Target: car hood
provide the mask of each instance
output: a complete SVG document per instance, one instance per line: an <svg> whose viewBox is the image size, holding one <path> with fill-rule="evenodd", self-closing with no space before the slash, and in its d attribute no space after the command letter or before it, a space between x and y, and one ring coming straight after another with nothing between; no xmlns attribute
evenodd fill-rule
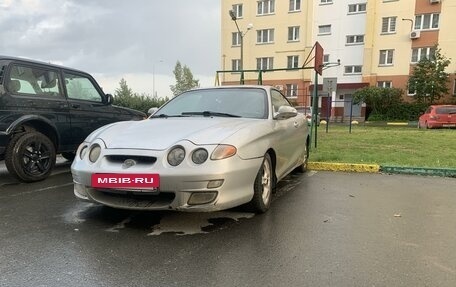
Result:
<svg viewBox="0 0 456 287"><path fill-rule="evenodd" d="M110 125L96 136L105 142L107 148L122 148L162 150L166 149L182 140L188 140L198 145L209 144L218 144L241 129L252 126L251 128L263 120L251 119L247 119L191 117L185 117L181 118L156 118L139 121L120 122Z"/></svg>

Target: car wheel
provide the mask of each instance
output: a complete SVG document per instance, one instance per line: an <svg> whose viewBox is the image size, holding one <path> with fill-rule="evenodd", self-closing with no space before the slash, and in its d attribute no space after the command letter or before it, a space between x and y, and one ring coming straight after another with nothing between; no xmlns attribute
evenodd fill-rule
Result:
<svg viewBox="0 0 456 287"><path fill-rule="evenodd" d="M310 142L306 141L305 150L305 158L302 164L298 166L295 170L301 173L303 173L307 171L308 162L309 154L309 143Z"/></svg>
<svg viewBox="0 0 456 287"><path fill-rule="evenodd" d="M62 152L61 154L63 158L64 158L68 161L72 162L74 159L76 154L74 153L76 152Z"/></svg>
<svg viewBox="0 0 456 287"><path fill-rule="evenodd" d="M48 177L54 166L56 157L55 147L51 140L44 135L38 132L27 132L16 136L11 140L6 153L5 164L10 173L21 181L28 182L40 181Z"/></svg>
<svg viewBox="0 0 456 287"><path fill-rule="evenodd" d="M269 209L272 197L273 183L274 176L273 175L272 162L269 154L265 154L263 162L254 182L254 193L253 197L251 201L248 205L248 209L253 212L258 213L264 213Z"/></svg>

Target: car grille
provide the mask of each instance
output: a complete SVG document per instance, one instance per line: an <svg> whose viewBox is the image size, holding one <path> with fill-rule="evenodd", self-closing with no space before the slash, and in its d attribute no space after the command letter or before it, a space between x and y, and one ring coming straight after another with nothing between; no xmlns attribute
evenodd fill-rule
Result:
<svg viewBox="0 0 456 287"><path fill-rule="evenodd" d="M170 192L150 193L139 193L119 190L91 189L89 191L90 196L97 201L105 204L117 206L117 207L132 208L136 207L137 208L159 208L168 207L172 203L175 198L175 194Z"/></svg>
<svg viewBox="0 0 456 287"><path fill-rule="evenodd" d="M126 155L107 155L106 158L109 162L121 164L125 162L125 160L130 159L136 161L136 163L141 164L154 164L158 158L154 157L146 156Z"/></svg>

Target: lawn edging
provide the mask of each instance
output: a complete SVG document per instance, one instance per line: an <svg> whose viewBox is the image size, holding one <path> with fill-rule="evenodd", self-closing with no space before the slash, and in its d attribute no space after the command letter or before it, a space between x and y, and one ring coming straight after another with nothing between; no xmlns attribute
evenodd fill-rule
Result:
<svg viewBox="0 0 456 287"><path fill-rule="evenodd" d="M452 168L440 168L418 167L408 167L392 166L372 164L361 164L343 163L321 162L308 162L308 170L323 171L331 171L354 172L360 172L375 173L380 172L394 174L401 174L424 175L431 176L452 177L456 177L456 169Z"/></svg>

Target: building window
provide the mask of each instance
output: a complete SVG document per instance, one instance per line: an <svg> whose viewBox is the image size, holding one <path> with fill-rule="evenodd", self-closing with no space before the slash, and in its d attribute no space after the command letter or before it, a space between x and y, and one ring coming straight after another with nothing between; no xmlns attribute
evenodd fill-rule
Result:
<svg viewBox="0 0 456 287"><path fill-rule="evenodd" d="M352 4L348 5L348 14L363 13L367 12L366 11L367 5L366 3L360 3L358 4Z"/></svg>
<svg viewBox="0 0 456 287"><path fill-rule="evenodd" d="M322 25L318 26L318 35L327 35L331 34L331 25Z"/></svg>
<svg viewBox="0 0 456 287"><path fill-rule="evenodd" d="M377 83L377 87L382 88L392 88L392 82L390 81L378 81Z"/></svg>
<svg viewBox="0 0 456 287"><path fill-rule="evenodd" d="M344 74L361 74L362 72L362 66L360 65L354 65L352 66L344 66Z"/></svg>
<svg viewBox="0 0 456 287"><path fill-rule="evenodd" d="M262 30L257 30L257 44L271 43L274 42L274 29L266 29Z"/></svg>
<svg viewBox="0 0 456 287"><path fill-rule="evenodd" d="M273 69L273 57L265 57L261 58L257 58L257 70L262 70Z"/></svg>
<svg viewBox="0 0 456 287"><path fill-rule="evenodd" d="M233 59L232 62L232 69L233 71L237 71L241 70L240 61L240 59Z"/></svg>
<svg viewBox="0 0 456 287"><path fill-rule="evenodd" d="M382 19L382 28L381 32L382 34L395 33L396 31L396 23L397 17L385 17L383 18Z"/></svg>
<svg viewBox="0 0 456 287"><path fill-rule="evenodd" d="M291 69L292 68L298 68L299 64L299 56L295 55L293 56L288 56L287 59L287 68Z"/></svg>
<svg viewBox="0 0 456 287"><path fill-rule="evenodd" d="M288 27L288 41L299 41L299 35L300 27L298 26L294 26L292 27Z"/></svg>
<svg viewBox="0 0 456 287"><path fill-rule="evenodd" d="M241 36L239 32L233 32L232 35L232 46L240 46L241 42Z"/></svg>
<svg viewBox="0 0 456 287"><path fill-rule="evenodd" d="M379 63L380 66L390 65L394 64L393 63L394 50L392 49L388 50L380 50Z"/></svg>
<svg viewBox="0 0 456 287"><path fill-rule="evenodd" d="M301 0L290 0L289 5L289 10L290 12L299 11L301 10Z"/></svg>
<svg viewBox="0 0 456 287"><path fill-rule="evenodd" d="M330 59L330 55L328 54L324 54L323 57L323 63L329 63Z"/></svg>
<svg viewBox="0 0 456 287"><path fill-rule="evenodd" d="M364 35L348 35L350 36L346 36L346 44L348 45L363 44L364 42Z"/></svg>
<svg viewBox="0 0 456 287"><path fill-rule="evenodd" d="M430 59L430 60L434 59L436 50L434 47L424 47L422 48L416 48L412 49L412 54L411 63L418 63L420 60L425 59Z"/></svg>
<svg viewBox="0 0 456 287"><path fill-rule="evenodd" d="M274 0L262 0L257 2L257 15L260 15L271 14L275 12Z"/></svg>
<svg viewBox="0 0 456 287"><path fill-rule="evenodd" d="M296 84L286 84L286 96L289 97L297 97L298 95L298 85Z"/></svg>
<svg viewBox="0 0 456 287"><path fill-rule="evenodd" d="M320 0L320 4L332 4L333 2L333 0Z"/></svg>
<svg viewBox="0 0 456 287"><path fill-rule="evenodd" d="M242 18L243 16L243 5L241 4L236 4L232 6L232 10L234 13L237 19L238 18Z"/></svg>
<svg viewBox="0 0 456 287"><path fill-rule="evenodd" d="M415 30L419 30L438 29L439 27L439 14L435 13L437 14L428 14L416 15L415 20Z"/></svg>

